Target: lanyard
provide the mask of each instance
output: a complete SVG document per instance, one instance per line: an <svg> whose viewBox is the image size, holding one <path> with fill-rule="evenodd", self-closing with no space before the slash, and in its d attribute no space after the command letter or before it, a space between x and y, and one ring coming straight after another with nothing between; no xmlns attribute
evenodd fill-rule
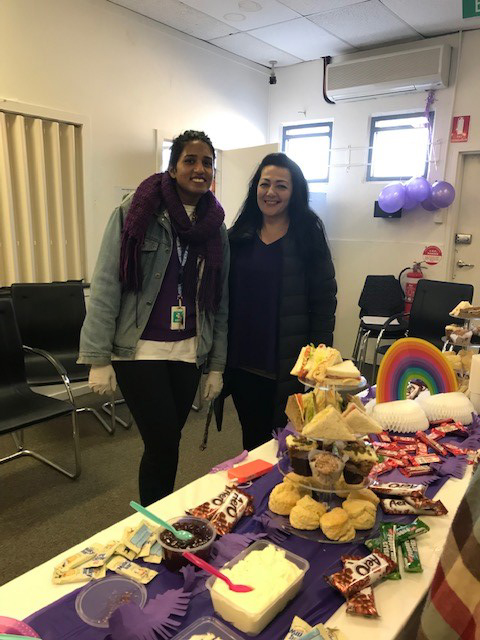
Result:
<svg viewBox="0 0 480 640"><path fill-rule="evenodd" d="M177 291L178 299L181 305L182 296L183 290L183 280L184 268L186 264L188 256L189 250L189 246L187 245L182 254L182 247L179 239L177 235L176 242L177 254L179 259L180 267L178 277Z"/></svg>

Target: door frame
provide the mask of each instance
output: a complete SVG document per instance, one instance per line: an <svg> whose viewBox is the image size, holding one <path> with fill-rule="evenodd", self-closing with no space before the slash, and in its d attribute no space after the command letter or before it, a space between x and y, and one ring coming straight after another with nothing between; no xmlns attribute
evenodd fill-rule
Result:
<svg viewBox="0 0 480 640"><path fill-rule="evenodd" d="M459 152L457 164L455 183L458 187L456 190L456 197L450 208L451 214L449 217L450 221L447 227L445 247L446 247L446 275L448 281L453 281L453 277L455 268L455 235L458 225L460 214L460 206L462 195L465 160L466 156L480 155L480 149Z"/></svg>

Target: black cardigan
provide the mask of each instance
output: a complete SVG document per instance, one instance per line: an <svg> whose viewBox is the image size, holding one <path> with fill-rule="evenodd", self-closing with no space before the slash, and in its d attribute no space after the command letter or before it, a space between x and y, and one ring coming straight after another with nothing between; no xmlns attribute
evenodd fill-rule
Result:
<svg viewBox="0 0 480 640"><path fill-rule="evenodd" d="M315 230L315 237L312 244L315 248L307 258L303 257L293 233L289 231L283 239L283 270L280 296L277 353L277 390L274 423L274 427L283 426L286 420L284 412L287 396L303 390L303 386L290 373L302 347L310 343L332 345L335 322L336 298L337 287L335 279L335 271L323 228L321 224ZM234 271L238 247L243 243L253 241L254 231L237 240L230 239L231 256L230 271ZM220 421L224 398L229 395L227 369L224 389L216 406L217 425Z"/></svg>

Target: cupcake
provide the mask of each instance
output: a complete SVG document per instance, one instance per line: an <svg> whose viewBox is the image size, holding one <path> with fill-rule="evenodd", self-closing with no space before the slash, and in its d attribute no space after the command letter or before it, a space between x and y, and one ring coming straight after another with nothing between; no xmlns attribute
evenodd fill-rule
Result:
<svg viewBox="0 0 480 640"><path fill-rule="evenodd" d="M313 451L309 453L310 465L313 477L321 488L325 488L330 489L334 487L335 483L339 478L344 467L344 461L336 454L326 451Z"/></svg>
<svg viewBox="0 0 480 640"><path fill-rule="evenodd" d="M374 465L378 462L378 458L373 447L369 445L360 442L348 443L342 451L348 456L343 472L345 482L350 485L354 485L363 483L365 477L367 477Z"/></svg>
<svg viewBox="0 0 480 640"><path fill-rule="evenodd" d="M309 452L316 449L316 442L301 436L288 435L286 439L286 444L291 465L293 472L303 476L311 476L312 474L308 458Z"/></svg>

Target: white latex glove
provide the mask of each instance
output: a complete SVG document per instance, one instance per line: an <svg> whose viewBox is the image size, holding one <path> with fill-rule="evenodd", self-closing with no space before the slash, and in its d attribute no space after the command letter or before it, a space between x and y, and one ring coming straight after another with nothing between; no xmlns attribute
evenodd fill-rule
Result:
<svg viewBox="0 0 480 640"><path fill-rule="evenodd" d="M213 400L218 397L223 387L223 374L217 371L212 371L208 373L205 384L204 396L205 400L209 402Z"/></svg>
<svg viewBox="0 0 480 640"><path fill-rule="evenodd" d="M111 394L115 391L117 386L116 375L113 367L110 363L109 365L92 365L90 370L88 383L91 390L96 393L101 394Z"/></svg>

